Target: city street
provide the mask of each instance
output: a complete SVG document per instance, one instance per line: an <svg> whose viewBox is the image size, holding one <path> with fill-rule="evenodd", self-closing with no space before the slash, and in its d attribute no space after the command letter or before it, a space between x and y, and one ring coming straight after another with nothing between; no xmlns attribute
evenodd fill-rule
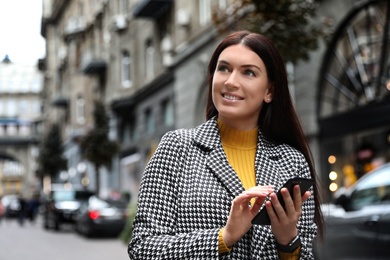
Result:
<svg viewBox="0 0 390 260"><path fill-rule="evenodd" d="M127 247L123 242L116 238L96 238L88 239L81 236L76 233L71 225L62 227L60 231L46 230L42 227L42 219L38 218L35 224L25 221L24 225L20 226L16 219L7 220L3 218L0 223L0 260L21 260L25 259L34 260L75 260L82 259L109 260L113 259L118 260L124 260L129 259L127 253Z"/></svg>

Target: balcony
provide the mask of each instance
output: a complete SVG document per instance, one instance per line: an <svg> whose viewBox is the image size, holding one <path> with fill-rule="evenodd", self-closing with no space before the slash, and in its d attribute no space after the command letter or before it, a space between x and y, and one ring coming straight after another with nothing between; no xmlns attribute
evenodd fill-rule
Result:
<svg viewBox="0 0 390 260"><path fill-rule="evenodd" d="M134 8L132 13L134 17L141 18L150 18L154 19L158 18L162 15L168 11L171 6L172 2L172 0L141 0Z"/></svg>
<svg viewBox="0 0 390 260"><path fill-rule="evenodd" d="M59 96L57 97L53 100L52 105L59 108L65 108L67 107L69 102L67 97Z"/></svg>
<svg viewBox="0 0 390 260"><path fill-rule="evenodd" d="M21 145L31 143L37 143L37 138L36 123L26 120L7 118L0 118L0 145Z"/></svg>
<svg viewBox="0 0 390 260"><path fill-rule="evenodd" d="M93 52L89 50L86 50L82 56L81 64L80 67L80 71L85 74L89 74L90 75L103 73L106 70L107 64L105 60L101 58L96 55L92 54Z"/></svg>
<svg viewBox="0 0 390 260"><path fill-rule="evenodd" d="M76 35L85 31L87 27L87 25L86 20L84 16L73 16L68 19L67 24L65 28L65 33L66 37L68 37L72 35Z"/></svg>

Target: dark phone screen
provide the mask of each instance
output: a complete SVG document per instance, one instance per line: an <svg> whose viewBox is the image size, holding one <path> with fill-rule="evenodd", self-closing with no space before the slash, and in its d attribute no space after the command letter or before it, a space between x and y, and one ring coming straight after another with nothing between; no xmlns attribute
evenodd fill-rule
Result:
<svg viewBox="0 0 390 260"><path fill-rule="evenodd" d="M293 178L288 180L284 185L277 193L277 196L279 201L281 205L285 208L285 206L283 198L281 192L281 190L283 187L287 188L292 198L293 196L293 188L296 184L300 186L301 193L301 197L314 183L313 179L302 178L296 177L298 178ZM271 224L270 219L267 212L265 205L262 209L255 217L252 221L252 224L269 225Z"/></svg>

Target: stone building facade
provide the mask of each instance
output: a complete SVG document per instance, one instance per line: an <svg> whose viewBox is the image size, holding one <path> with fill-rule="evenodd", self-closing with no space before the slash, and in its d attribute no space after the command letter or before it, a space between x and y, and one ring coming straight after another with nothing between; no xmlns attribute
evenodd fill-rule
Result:
<svg viewBox="0 0 390 260"><path fill-rule="evenodd" d="M121 152L114 161L112 170L103 174L104 193L114 190L129 193L135 198L144 166L164 133L172 129L193 127L204 121L206 71L209 58L223 36L218 33L212 21L212 12L217 8L224 9L233 4L234 0L199 0L195 1L175 0L84 0L44 0L42 33L46 39L47 47L45 65L45 94L47 98L45 113L46 122L58 122L63 125L67 156L70 160L69 167L73 173L82 160L76 138L85 134L92 124L91 113L94 99L102 99L110 112L112 133L111 137L119 141L121 145ZM327 60L335 53L349 54L348 49L329 51L330 45L321 44L320 49L311 53L309 61L288 66L290 85L295 105L310 143L320 176L327 186L331 182L327 177L328 171L337 170L340 174L338 185L343 186L343 166L350 164L347 159L353 152L350 148L337 155L339 165L327 163L327 158L339 150L330 144L335 140L349 146L345 139L357 138L360 143L367 136L358 132L370 130L369 126L358 127L348 131L340 131L330 135L331 124L337 122L325 120L344 113L332 107L325 118L318 113L320 104L325 104L329 97L323 94L320 86L336 89L338 93L331 98L344 96L343 87L335 81L324 83L324 77L330 79L325 70ZM374 21L385 29L389 21L385 11L388 7L385 1L328 0L319 2L317 17L312 23L319 23L326 19L334 32L353 29L357 33L363 31L355 24L358 19ZM377 51L377 47L369 46L367 39L382 37L379 32L372 36L362 35L352 48ZM362 65L350 59L340 71L354 71ZM372 131L384 134L387 118L382 118ZM375 99L378 104L382 102L389 93L381 90ZM388 161L388 146L381 148L380 157ZM369 102L362 102L349 107L365 107ZM88 165L91 181L93 187L93 169ZM352 93L358 93L348 83L346 87ZM333 125L333 128L344 129L346 125ZM385 41L383 50L387 50L389 45ZM344 21L355 15L349 24ZM366 12L367 16L359 15L360 11ZM348 44L348 37L341 42ZM345 77L341 73L333 77ZM334 42L339 36L335 33ZM78 182L77 176L73 181Z"/></svg>
<svg viewBox="0 0 390 260"><path fill-rule="evenodd" d="M41 116L41 97L42 75L36 66L32 65L23 65L14 63L7 55L0 63L0 196L10 194L17 194L25 197L29 197L34 193L39 193L40 187L39 181L36 177L36 158L38 150L38 142L40 130Z"/></svg>

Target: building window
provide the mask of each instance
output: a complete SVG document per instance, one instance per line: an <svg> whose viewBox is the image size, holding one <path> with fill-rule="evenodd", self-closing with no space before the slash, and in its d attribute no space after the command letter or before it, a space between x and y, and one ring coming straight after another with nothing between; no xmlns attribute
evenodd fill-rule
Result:
<svg viewBox="0 0 390 260"><path fill-rule="evenodd" d="M123 51L122 56L122 86L125 88L131 87L132 83L131 76L131 59L130 55L128 51Z"/></svg>
<svg viewBox="0 0 390 260"><path fill-rule="evenodd" d="M211 20L211 10L210 1L208 0L200 0L199 3L199 13L200 25L203 26L207 25Z"/></svg>
<svg viewBox="0 0 390 260"><path fill-rule="evenodd" d="M82 96L78 96L76 103L76 119L77 123L82 124L86 123L85 122L85 101Z"/></svg>
<svg viewBox="0 0 390 260"><path fill-rule="evenodd" d="M153 45L153 41L149 39L146 43L146 65L146 77L150 79L151 78L154 76L154 59L155 49Z"/></svg>
<svg viewBox="0 0 390 260"><path fill-rule="evenodd" d="M37 115L41 114L42 110L41 109L41 102L38 100L34 101L32 103L32 109L33 113Z"/></svg>
<svg viewBox="0 0 390 260"><path fill-rule="evenodd" d="M9 117L13 117L17 115L17 104L16 100L12 99L10 99L9 101L8 99L7 105L6 112Z"/></svg>
<svg viewBox="0 0 390 260"><path fill-rule="evenodd" d="M131 119L123 123L121 137L122 143L125 145L129 145L131 142L137 138L136 123L135 119Z"/></svg>
<svg viewBox="0 0 390 260"><path fill-rule="evenodd" d="M148 134L153 134L155 130L153 114L151 109L147 109L145 114L146 120L146 129Z"/></svg>
<svg viewBox="0 0 390 260"><path fill-rule="evenodd" d="M29 102L28 104L27 100L20 100L19 103L19 109L20 113L19 113L20 115L24 114L28 114L30 113L29 106Z"/></svg>
<svg viewBox="0 0 390 260"><path fill-rule="evenodd" d="M226 9L227 7L227 0L219 0L219 9Z"/></svg>
<svg viewBox="0 0 390 260"><path fill-rule="evenodd" d="M121 142L122 140L123 145L129 145L130 143L130 125L126 123L126 125L125 123L122 129Z"/></svg>
<svg viewBox="0 0 390 260"><path fill-rule="evenodd" d="M163 115L164 123L165 126L173 126L174 122L174 114L173 103L171 99L166 99L168 100L163 101L162 106Z"/></svg>
<svg viewBox="0 0 390 260"><path fill-rule="evenodd" d="M30 89L29 82L27 80L23 79L20 82L20 84L19 91L23 93L26 93L30 91Z"/></svg>
<svg viewBox="0 0 390 260"><path fill-rule="evenodd" d="M119 12L120 14L125 15L127 14L127 0L120 0L119 7Z"/></svg>
<svg viewBox="0 0 390 260"><path fill-rule="evenodd" d="M31 83L31 92L38 93L41 91L41 83L39 79L34 79Z"/></svg>

